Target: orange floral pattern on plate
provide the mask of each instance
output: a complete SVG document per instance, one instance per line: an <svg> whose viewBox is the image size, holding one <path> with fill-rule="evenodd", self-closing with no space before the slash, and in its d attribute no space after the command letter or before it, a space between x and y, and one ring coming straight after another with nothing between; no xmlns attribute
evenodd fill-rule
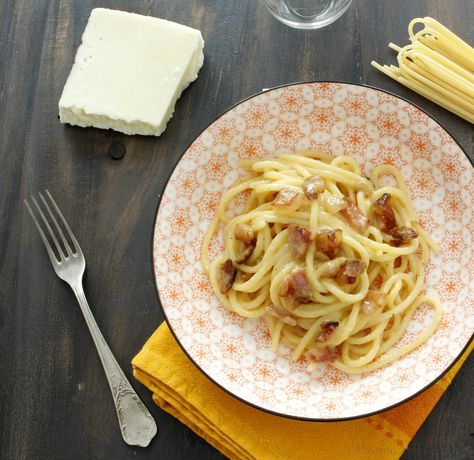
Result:
<svg viewBox="0 0 474 460"><path fill-rule="evenodd" d="M385 92L355 85L323 82L293 85L268 91L241 103L219 118L194 141L176 167L164 192L154 230L154 270L161 302L170 324L180 342L200 368L220 385L239 397L263 408L287 415L318 419L331 419L357 416L380 410L400 402L427 386L459 355L474 331L474 255L472 251L474 176L472 166L458 145L443 128L418 108ZM365 375L349 376L320 363L310 374L304 359L294 362L289 359L290 351L282 345L277 353L272 353L269 335L264 320L242 318L223 307L213 293L200 261L200 248L203 236L216 210L221 194L244 172L238 168L236 160L276 155L302 148L315 148L338 155L353 155L363 166L366 172L385 161L401 168L423 226L441 246L441 253L433 254L427 268L426 289L439 297L445 307L445 315L433 338L416 350L391 365ZM402 343L412 339L430 320L430 308L422 307L414 316ZM213 255L220 248L217 242L212 249Z"/></svg>

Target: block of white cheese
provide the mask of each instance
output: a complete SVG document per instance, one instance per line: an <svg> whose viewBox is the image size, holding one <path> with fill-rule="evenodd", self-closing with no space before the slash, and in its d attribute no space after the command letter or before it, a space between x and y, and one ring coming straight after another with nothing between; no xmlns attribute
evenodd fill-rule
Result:
<svg viewBox="0 0 474 460"><path fill-rule="evenodd" d="M164 130L173 113L176 101L187 86L196 79L203 62L203 40L199 30L162 19L108 9L98 8L92 11L59 103L60 122L85 127L109 128L128 134L154 135L159 136Z"/></svg>

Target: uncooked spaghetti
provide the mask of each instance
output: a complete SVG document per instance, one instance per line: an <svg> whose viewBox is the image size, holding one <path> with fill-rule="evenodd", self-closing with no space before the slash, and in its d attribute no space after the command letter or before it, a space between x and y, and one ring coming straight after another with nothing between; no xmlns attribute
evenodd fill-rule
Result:
<svg viewBox="0 0 474 460"><path fill-rule="evenodd" d="M373 60L371 64L378 69L395 80L450 111L474 124L474 49L456 35L433 18L426 17L412 20L409 25L408 30L411 43L403 48L392 43L388 46L397 51L398 67L393 65L380 65ZM423 28L415 33L413 28L418 24L422 24Z"/></svg>

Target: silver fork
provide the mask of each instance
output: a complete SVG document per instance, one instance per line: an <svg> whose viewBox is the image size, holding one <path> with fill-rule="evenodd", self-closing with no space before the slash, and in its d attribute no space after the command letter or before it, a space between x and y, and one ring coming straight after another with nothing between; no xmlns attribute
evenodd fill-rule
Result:
<svg viewBox="0 0 474 460"><path fill-rule="evenodd" d="M85 258L77 240L59 209L48 190L45 191L50 203L39 193L40 200L44 206L40 206L35 198L30 196L36 212L40 217L49 239L47 237L28 202L24 201L43 241L56 274L63 280L68 283L74 292L78 301L101 360L112 394L123 439L127 444L146 447L157 433L157 427L153 418L130 384L116 360L99 329L87 302L83 288L82 280L85 269ZM47 211L48 218L43 211L42 207ZM63 224L61 229L58 219ZM62 244L58 241L58 237Z"/></svg>

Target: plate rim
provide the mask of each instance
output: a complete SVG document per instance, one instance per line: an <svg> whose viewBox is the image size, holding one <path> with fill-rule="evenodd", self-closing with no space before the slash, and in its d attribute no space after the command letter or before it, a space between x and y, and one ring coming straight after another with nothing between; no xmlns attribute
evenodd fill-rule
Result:
<svg viewBox="0 0 474 460"><path fill-rule="evenodd" d="M155 254L154 243L159 209L168 184L177 166L194 142L213 124L227 113L241 104L258 96L277 89L300 85L326 83L356 86L378 91L388 94L407 103L421 111L436 123L452 138L474 169L474 162L450 131L443 126L430 112L402 96L398 95L391 91L363 83L348 82L340 80L304 80L270 87L246 97L233 104L219 114L195 135L191 141L179 156L163 185L157 201L156 209L153 221L153 226L151 238L151 267L158 303L165 321L175 340L190 362L211 382L230 396L251 407L271 415L293 420L309 422L338 422L355 420L370 417L393 409L415 398L433 386L449 372L461 358L470 346L474 339L474 332L461 351L444 371L421 389L409 396L389 406L369 412L352 416L332 418L320 418L306 417L279 412L248 401L237 395L214 379L203 369L198 364L191 356L177 336L167 315L160 296L155 269Z"/></svg>

